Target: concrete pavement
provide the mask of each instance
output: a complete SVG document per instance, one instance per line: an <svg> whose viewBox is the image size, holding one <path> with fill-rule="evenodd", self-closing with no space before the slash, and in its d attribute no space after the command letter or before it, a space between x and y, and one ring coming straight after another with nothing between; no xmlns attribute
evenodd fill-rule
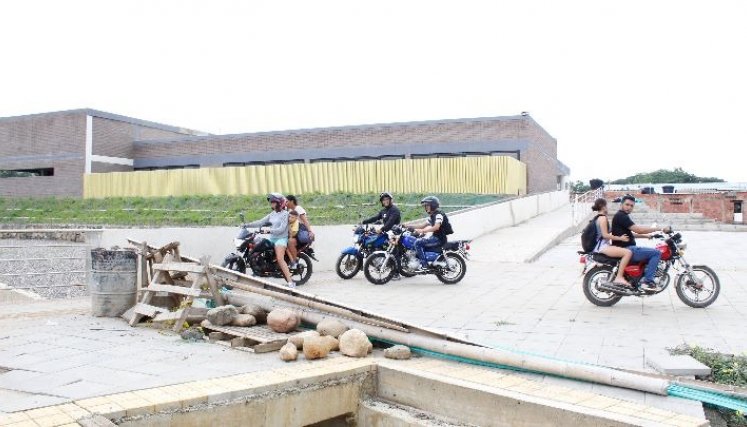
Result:
<svg viewBox="0 0 747 427"><path fill-rule="evenodd" d="M694 264L709 264L721 278L722 292L717 302L707 309L691 309L678 300L673 290L648 298L626 298L612 308L599 308L586 301L581 290L581 267L575 252L580 245L578 235L567 239L533 263L506 261L525 259L517 253L534 250L540 240L548 238L548 226L558 220L555 211L515 227L492 233L474 241L466 278L460 284L448 286L429 276L411 278L381 286L370 285L361 274L346 282L330 272L317 272L303 290L405 321L446 331L483 343L573 361L644 370L646 356L683 343L710 347L729 354L747 352L747 334L743 329L747 315L747 268L739 251L740 233L683 232L689 243L687 258ZM145 328L131 329L120 319L90 318L84 299L0 306L0 367L13 370L0 374L0 412L43 406L79 398L266 369L282 364L276 354L254 355L207 344L189 344L172 335ZM702 417L700 403L555 378L539 378L549 385L559 384ZM534 374L519 374L536 379Z"/></svg>

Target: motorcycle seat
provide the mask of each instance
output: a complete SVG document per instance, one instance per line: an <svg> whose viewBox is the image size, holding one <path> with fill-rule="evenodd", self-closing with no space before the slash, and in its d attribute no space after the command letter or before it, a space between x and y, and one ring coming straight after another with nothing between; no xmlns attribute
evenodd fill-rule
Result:
<svg viewBox="0 0 747 427"><path fill-rule="evenodd" d="M459 247L459 242L457 241L453 241L451 242L447 242L443 247L444 250L457 250Z"/></svg>
<svg viewBox="0 0 747 427"><path fill-rule="evenodd" d="M600 253L593 253L592 258L597 262L598 262L606 264L615 264L619 262L621 258L617 257L610 257L604 254Z"/></svg>

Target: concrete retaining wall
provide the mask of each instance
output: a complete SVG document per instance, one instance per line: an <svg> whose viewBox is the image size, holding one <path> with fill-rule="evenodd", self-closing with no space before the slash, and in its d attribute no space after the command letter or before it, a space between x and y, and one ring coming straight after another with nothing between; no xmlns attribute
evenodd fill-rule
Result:
<svg viewBox="0 0 747 427"><path fill-rule="evenodd" d="M528 196L469 210L450 216L455 232L451 239L473 239L500 228L514 226L543 213L549 212L569 203L568 194L565 190ZM233 239L238 231L238 227L213 227L209 228L164 228L142 229L105 229L101 236L100 245L107 248L116 245L122 247L127 245L127 238L144 241L157 247L173 241L180 241L182 253L194 256L209 255L213 263L220 263L225 256L233 250ZM314 264L315 271L333 271L335 261L343 248L352 244L352 225L314 227L317 236L314 246L319 262Z"/></svg>

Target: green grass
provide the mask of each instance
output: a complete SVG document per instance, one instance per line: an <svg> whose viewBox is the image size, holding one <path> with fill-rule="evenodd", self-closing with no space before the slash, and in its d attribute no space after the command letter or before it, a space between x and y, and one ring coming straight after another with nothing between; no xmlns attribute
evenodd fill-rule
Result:
<svg viewBox="0 0 747 427"><path fill-rule="evenodd" d="M0 223L6 225L17 225L116 226L229 226L238 224L238 213L244 212L248 220L260 218L268 212L268 205L264 196L188 196L184 197L83 199L71 198L0 198ZM366 217L373 216L380 208L377 194L358 194L341 193L332 195L318 194L298 195L301 204L308 212L312 224L325 225L358 223L360 212ZM449 212L502 199L507 196L467 194L438 194L444 211ZM402 211L404 221L422 218L424 214L419 202L425 194L397 195L395 201Z"/></svg>
<svg viewBox="0 0 747 427"><path fill-rule="evenodd" d="M704 379L715 383L743 387L747 386L747 356L743 355L735 355L719 353L713 350L697 346L690 346L685 344L668 350L670 354L677 355L688 355L711 368L712 372L710 377ZM743 413L737 412L722 408L713 409L718 412L726 423L728 427L747 427L747 419Z"/></svg>

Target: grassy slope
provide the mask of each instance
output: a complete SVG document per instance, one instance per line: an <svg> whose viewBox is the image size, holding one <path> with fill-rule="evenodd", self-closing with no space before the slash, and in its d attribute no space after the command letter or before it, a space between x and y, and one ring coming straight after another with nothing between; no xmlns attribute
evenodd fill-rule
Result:
<svg viewBox="0 0 747 427"><path fill-rule="evenodd" d="M0 199L0 224L93 225L143 226L203 226L236 225L239 212L245 212L247 219L259 218L268 212L268 206L264 196L192 196L188 197L147 198L78 199L72 198L13 199L9 198ZM377 194L336 194L332 195L308 194L299 197L301 205L307 210L313 223L320 225L357 223L359 213L372 217L380 208ZM447 212L501 199L503 196L464 194L440 194L443 209ZM396 202L402 211L404 221L423 217L423 210L418 204L423 194L397 195Z"/></svg>

